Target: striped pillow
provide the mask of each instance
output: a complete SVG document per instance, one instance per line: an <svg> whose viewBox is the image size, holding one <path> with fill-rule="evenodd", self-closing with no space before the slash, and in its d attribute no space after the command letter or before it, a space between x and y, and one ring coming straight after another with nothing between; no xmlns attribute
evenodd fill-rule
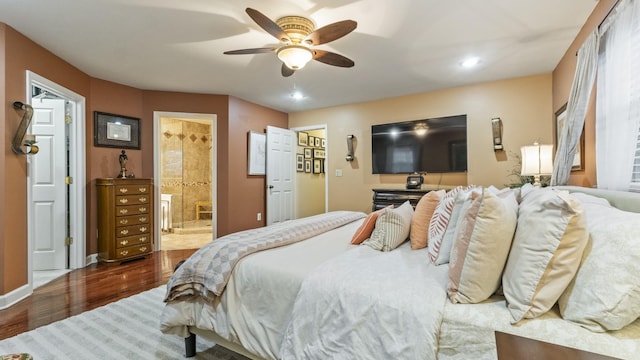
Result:
<svg viewBox="0 0 640 360"><path fill-rule="evenodd" d="M375 250L386 251L390 251L394 249L404 242L409 237L411 222L414 211L408 200L397 208L386 211L378 217L375 227L370 238L362 242Z"/></svg>
<svg viewBox="0 0 640 360"><path fill-rule="evenodd" d="M456 197L457 193L463 188L459 186L448 192L441 200L435 210L429 224L429 239L428 250L429 258L432 263L435 263L439 253L442 240L448 224Z"/></svg>
<svg viewBox="0 0 640 360"><path fill-rule="evenodd" d="M357 245L362 243L365 240L369 238L375 226L376 221L378 218L385 210L393 208L393 205L389 205L388 207L381 209L375 211L367 215L363 222L353 235L351 242L351 244Z"/></svg>

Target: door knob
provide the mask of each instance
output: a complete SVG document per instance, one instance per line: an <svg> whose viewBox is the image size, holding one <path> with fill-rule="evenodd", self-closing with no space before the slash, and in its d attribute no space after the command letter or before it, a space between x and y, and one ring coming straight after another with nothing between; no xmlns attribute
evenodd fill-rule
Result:
<svg viewBox="0 0 640 360"><path fill-rule="evenodd" d="M273 185L269 185L268 188L268 189L272 189L275 187Z"/></svg>

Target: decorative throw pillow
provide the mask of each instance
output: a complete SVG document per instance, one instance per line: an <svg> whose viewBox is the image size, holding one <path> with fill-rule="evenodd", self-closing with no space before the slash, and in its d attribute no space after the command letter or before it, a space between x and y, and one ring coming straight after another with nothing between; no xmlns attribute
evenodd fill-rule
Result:
<svg viewBox="0 0 640 360"><path fill-rule="evenodd" d="M459 186L447 192L446 194L441 200L435 210L429 224L429 228L428 237L429 237L428 250L429 260L434 264L440 250L440 246L449 221L457 193L463 188Z"/></svg>
<svg viewBox="0 0 640 360"><path fill-rule="evenodd" d="M456 197L448 224L442 239L436 259L434 263L436 265L440 265L449 263L451 250L454 242L457 227L461 219L460 215L466 211L470 205L471 201L471 196L472 192L481 193L483 188L472 185L459 191ZM494 192L490 188L489 191Z"/></svg>
<svg viewBox="0 0 640 360"><path fill-rule="evenodd" d="M583 203L587 219L587 225L591 240L584 253L582 263L575 277L558 301L562 317L595 332L601 332L620 329L633 322L640 317L640 249L638 242L640 231L640 214L623 211L606 205L591 203Z"/></svg>
<svg viewBox="0 0 640 360"><path fill-rule="evenodd" d="M503 277L503 291L514 323L526 318L534 318L547 312L556 302L568 285L578 269L584 249L588 240L586 221L581 204L566 192L547 189L534 189L525 194L519 207L518 223L512 247Z"/></svg>
<svg viewBox="0 0 640 360"><path fill-rule="evenodd" d="M427 246L429 240L428 233L429 224L434 212L440 201L446 194L446 190L440 190L436 191L431 191L424 195L417 204L414 213L411 223L410 236L411 248L415 250L423 248Z"/></svg>
<svg viewBox="0 0 640 360"><path fill-rule="evenodd" d="M472 192L471 196L472 202L463 214L461 222L456 232L449 265L449 278L448 293L450 300L454 303L478 303L488 298L499 288L500 280L510 249L517 222L518 205L512 192L509 188L496 194L486 189L482 193Z"/></svg>
<svg viewBox="0 0 640 360"><path fill-rule="evenodd" d="M365 218L363 222L358 228L352 237L351 244L357 245L362 243L365 240L369 238L375 226L376 221L381 214L388 209L392 209L394 205L389 205L387 208L380 209L368 214Z"/></svg>
<svg viewBox="0 0 640 360"><path fill-rule="evenodd" d="M376 224L370 238L362 242L375 250L390 251L394 249L404 242L408 237L410 233L411 220L414 212L413 208L408 200L397 208L388 210L381 214L376 221Z"/></svg>

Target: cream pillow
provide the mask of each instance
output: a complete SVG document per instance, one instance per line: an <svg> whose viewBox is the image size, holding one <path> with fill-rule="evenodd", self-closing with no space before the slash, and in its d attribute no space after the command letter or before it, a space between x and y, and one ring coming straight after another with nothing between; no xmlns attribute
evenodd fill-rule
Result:
<svg viewBox="0 0 640 360"><path fill-rule="evenodd" d="M448 224L440 244L436 259L434 263L436 265L441 265L449 263L451 250L455 239L456 230L461 219L461 215L467 211L472 202L471 197L472 192L480 193L482 192L482 188L473 185L459 191L456 197ZM493 192L490 188L489 190Z"/></svg>
<svg viewBox="0 0 640 360"><path fill-rule="evenodd" d="M585 202L584 207L587 218L587 224L591 240L584 253L582 263L575 277L558 301L562 317L595 332L601 332L620 329L635 321L640 315L640 214L622 211L604 204Z"/></svg>
<svg viewBox="0 0 640 360"><path fill-rule="evenodd" d="M499 288L501 275L508 256L517 221L518 205L511 189L505 189L496 194L486 189L482 193L472 192L470 205L466 207L456 233L449 265L449 279L448 292L450 300L454 303L478 303L488 298Z"/></svg>
<svg viewBox="0 0 640 360"><path fill-rule="evenodd" d="M411 220L414 212L413 208L410 203L407 201L399 207L394 209L390 209L381 214L376 221L376 224L370 238L362 242L375 250L390 251L394 249L404 242L408 237L410 233Z"/></svg>
<svg viewBox="0 0 640 360"><path fill-rule="evenodd" d="M534 318L545 313L554 305L577 271L588 237L585 218L581 204L567 193L546 188L531 190L525 194L520 205L517 228L503 277L503 290L513 322L515 323L525 318Z"/></svg>
<svg viewBox="0 0 640 360"><path fill-rule="evenodd" d="M441 200L435 210L429 224L429 235L428 252L429 260L434 264L436 260L440 249L441 242L447 227L456 198L458 192L463 188L459 186L447 192L446 194Z"/></svg>
<svg viewBox="0 0 640 360"><path fill-rule="evenodd" d="M411 223L410 236L411 248L415 250L423 248L427 246L429 240L428 233L429 224L434 212L440 201L446 194L446 190L439 190L437 191L431 191L424 195L416 205Z"/></svg>

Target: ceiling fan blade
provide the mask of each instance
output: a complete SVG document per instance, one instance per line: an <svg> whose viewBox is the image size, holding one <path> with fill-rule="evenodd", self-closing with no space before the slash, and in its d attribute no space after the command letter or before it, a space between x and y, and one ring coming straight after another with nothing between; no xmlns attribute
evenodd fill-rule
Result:
<svg viewBox="0 0 640 360"><path fill-rule="evenodd" d="M291 41L289 37L283 30L283 29L270 19L263 14L256 10L251 8L246 8L246 12L260 27L280 41L285 42L289 42Z"/></svg>
<svg viewBox="0 0 640 360"><path fill-rule="evenodd" d="M229 51L225 51L224 54L231 55L253 54L269 53L273 52L278 48L252 48L248 49L245 49Z"/></svg>
<svg viewBox="0 0 640 360"><path fill-rule="evenodd" d="M314 50L314 54L313 59L320 62L330 65L342 67L352 67L356 64L352 60L341 55L332 52L321 50Z"/></svg>
<svg viewBox="0 0 640 360"><path fill-rule="evenodd" d="M281 69L281 73L283 77L288 77L294 74L295 70L291 69L288 67L283 63Z"/></svg>
<svg viewBox="0 0 640 360"><path fill-rule="evenodd" d="M305 38L305 42L315 45L318 45L330 42L340 38L346 35L355 30L357 26L357 22L352 20L346 20L338 22L323 27L316 30L310 34Z"/></svg>

